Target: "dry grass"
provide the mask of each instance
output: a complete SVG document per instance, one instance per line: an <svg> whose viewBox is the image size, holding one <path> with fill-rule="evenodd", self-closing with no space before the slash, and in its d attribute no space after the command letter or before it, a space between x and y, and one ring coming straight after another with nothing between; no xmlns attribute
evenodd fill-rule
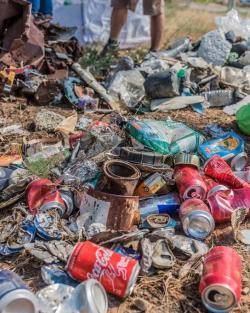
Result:
<svg viewBox="0 0 250 313"><path fill-rule="evenodd" d="M166 20L165 43L165 47L172 41L178 38L185 36L192 36L193 41L197 40L208 31L215 29L215 24L214 19L219 14L197 10L194 10L186 8L175 8L167 8Z"/></svg>

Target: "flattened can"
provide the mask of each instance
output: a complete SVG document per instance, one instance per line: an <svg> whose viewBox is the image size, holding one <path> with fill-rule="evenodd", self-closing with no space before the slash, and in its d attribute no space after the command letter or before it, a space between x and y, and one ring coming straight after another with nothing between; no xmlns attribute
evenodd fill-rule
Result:
<svg viewBox="0 0 250 313"><path fill-rule="evenodd" d="M204 200L206 197L207 191L207 187L203 179L198 170L195 166L187 165L180 165L175 167L174 174L174 178L179 192L179 196L184 200L192 198L196 198Z"/></svg>
<svg viewBox="0 0 250 313"><path fill-rule="evenodd" d="M66 209L65 204L59 192L54 184L50 180L46 179L38 179L33 181L27 186L26 191L27 202L30 210L32 214L36 214L40 211L46 211L52 209L57 209L62 217Z"/></svg>
<svg viewBox="0 0 250 313"><path fill-rule="evenodd" d="M194 237L196 239L204 239L213 232L215 225L214 219L213 218L208 207L202 200L193 198L195 199L189 199L184 201L181 206L179 212L180 219L183 227L183 229L186 235Z"/></svg>
<svg viewBox="0 0 250 313"><path fill-rule="evenodd" d="M23 313L21 312L30 313L38 313L38 301L36 297L28 288L19 276L13 272L8 270L1 270L0 273L0 312L17 313Z"/></svg>
<svg viewBox="0 0 250 313"><path fill-rule="evenodd" d="M241 286L241 261L240 257L236 251L230 247L224 246L216 246L209 251L205 257L204 261L203 272L199 287L199 291L201 295L202 301L207 310L214 313L228 313L240 300L242 284Z"/></svg>
<svg viewBox="0 0 250 313"><path fill-rule="evenodd" d="M123 298L131 294L138 276L140 268L138 261L129 257L124 256L111 250L95 244L89 241L87 241L76 244L67 264L66 269L72 278L78 281L84 281L88 279L96 279L102 284L106 291L119 297Z"/></svg>
<svg viewBox="0 0 250 313"><path fill-rule="evenodd" d="M206 162L204 166L204 170L205 174L217 180L220 184L224 184L232 188L238 189L239 188L249 187L250 186L248 183L241 179L236 176L229 165L228 165L224 159L217 155L215 155Z"/></svg>

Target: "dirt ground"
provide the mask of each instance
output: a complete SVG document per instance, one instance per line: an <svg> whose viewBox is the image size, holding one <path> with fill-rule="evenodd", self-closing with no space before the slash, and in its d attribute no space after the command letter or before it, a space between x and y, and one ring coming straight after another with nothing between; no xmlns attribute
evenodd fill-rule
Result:
<svg viewBox="0 0 250 313"><path fill-rule="evenodd" d="M164 313L206 313L202 305L198 291L199 277L193 268L183 279L179 277L180 271L186 262L178 261L173 269L160 272L156 275L151 277L141 277L138 282L131 297L122 303L115 299L110 297L111 308L108 313L133 313L137 312ZM184 36L190 36L195 40L199 39L203 34L215 28L214 18L219 15L224 14L226 8L218 10L218 6L214 9L215 5L204 6L204 4L197 4L189 3L189 6L183 6L183 1L178 1L179 9L173 2L169 4L166 12L167 20L165 36L165 46L175 39ZM210 247L217 245L228 245L233 247L239 252L243 263L242 278L243 284L241 301L232 313L250 313L250 248L234 241L231 227L227 224L219 226L206 241ZM12 101L0 101L0 127L18 123L30 132L28 138L53 138L57 135L35 130L34 117L41 107L28 104L26 99L16 99ZM202 131L207 124L214 123L238 131L234 118L224 114L222 109L207 109L204 115L197 114L190 109L185 109L164 113L148 113L140 118L163 119L170 117L175 120L184 122L192 127ZM40 273L41 263L24 253L17 256L0 259L0 268L7 268L13 270L22 276L27 284L35 291L44 286ZM15 151L18 147L18 143L22 143L22 137L0 135L0 155ZM50 107L48 109L66 116L72 115L72 108ZM250 152L250 137L245 137L248 152ZM8 208L0 213L0 218L12 209ZM243 14L248 16L250 11L246 9ZM102 118L102 115L95 115L96 119ZM250 221L241 227L250 226Z"/></svg>
<svg viewBox="0 0 250 313"><path fill-rule="evenodd" d="M164 271L155 276L140 278L131 297L122 303L113 298L109 300L113 307L108 313L144 312L165 313L202 312L206 312L202 306L198 291L199 277L195 271L191 270L188 275L183 278L179 279L179 273L185 262L179 260L172 270ZM243 278L242 298L240 304L232 311L235 313L250 313L250 249L242 244L236 243L233 238L232 230L230 225L223 225L216 228L213 234L206 241L210 247L217 245L228 245L233 247L238 251L242 258L243 263L242 280ZM226 128L230 128L237 129L234 117L230 117L223 113L221 109L208 109L203 116L189 109L185 109L166 113L148 113L140 118L164 119L170 117L175 120L184 122L193 127L202 131L207 124L212 123L216 123ZM41 107L29 105L23 99L17 99L17 101L11 102L0 102L1 120L3 125L9 125L15 123L21 123L25 129L29 129L30 133L29 138L53 137L53 134L47 134L43 132L34 132L34 117ZM0 263L0 267L11 269L20 274L31 288L35 291L44 286L40 273L41 263L30 257L24 253L18 256L3 258ZM0 149L1 153L5 153L15 147L17 142L21 142L21 137L0 138ZM73 109L49 107L49 109L65 116L69 116ZM4 215L7 213L5 209L0 215ZM103 115L96 115L95 118L101 118ZM250 138L248 140L250 144Z"/></svg>

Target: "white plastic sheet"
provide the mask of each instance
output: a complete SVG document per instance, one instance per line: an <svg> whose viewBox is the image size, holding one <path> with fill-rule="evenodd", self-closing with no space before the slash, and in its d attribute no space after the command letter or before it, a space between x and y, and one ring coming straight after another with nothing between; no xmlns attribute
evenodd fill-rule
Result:
<svg viewBox="0 0 250 313"><path fill-rule="evenodd" d="M225 34L229 31L234 31L234 32L236 36L240 36L246 39L250 38L250 20L248 19L241 19L238 14L238 10L233 9L232 10L228 12L226 16L221 17L221 16L215 19L217 27L223 31Z"/></svg>
<svg viewBox="0 0 250 313"><path fill-rule="evenodd" d="M54 0L54 21L59 23L64 26L77 26L78 28L76 36L79 41L84 44L91 44L96 43L101 44L105 44L109 36L111 11L110 0L71 0L70 4L64 5L65 0ZM121 48L127 48L149 42L150 38L150 28L149 17L142 14L142 1L140 0L135 13L129 12L128 21L122 31L119 39Z"/></svg>

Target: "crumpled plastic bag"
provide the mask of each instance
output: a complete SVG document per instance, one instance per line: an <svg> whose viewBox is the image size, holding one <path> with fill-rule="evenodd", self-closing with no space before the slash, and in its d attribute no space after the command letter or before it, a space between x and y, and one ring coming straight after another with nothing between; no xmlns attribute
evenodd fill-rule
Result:
<svg viewBox="0 0 250 313"><path fill-rule="evenodd" d="M145 92L144 85L145 80L142 74L136 68L131 70L123 71L118 72L112 80L108 89L110 94L118 100L120 99L128 108L133 108L137 106L140 100L145 96Z"/></svg>
<svg viewBox="0 0 250 313"><path fill-rule="evenodd" d="M215 24L216 22L217 27L225 33L232 31L234 32L236 36L239 36L248 39L249 36L250 38L250 20L248 19L241 19L238 14L238 10L233 9L232 10L228 12L226 16L220 16L215 19Z"/></svg>

